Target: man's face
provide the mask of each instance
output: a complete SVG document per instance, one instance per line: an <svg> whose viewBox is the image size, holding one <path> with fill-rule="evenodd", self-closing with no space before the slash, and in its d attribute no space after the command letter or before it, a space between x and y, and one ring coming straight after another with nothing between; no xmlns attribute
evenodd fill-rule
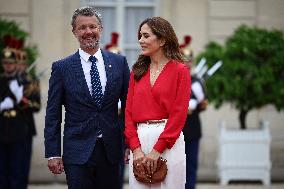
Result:
<svg viewBox="0 0 284 189"><path fill-rule="evenodd" d="M5 73L10 74L15 72L16 70L16 64L14 63L9 63L3 62L3 68Z"/></svg>
<svg viewBox="0 0 284 189"><path fill-rule="evenodd" d="M187 69L191 69L192 65L192 61L190 60L188 61L184 61L184 64L189 68Z"/></svg>
<svg viewBox="0 0 284 189"><path fill-rule="evenodd" d="M75 26L73 29L73 33L79 42L80 43L80 47L84 50L91 49L98 49L102 31L102 28L98 21L98 19L94 16L78 16L75 21Z"/></svg>

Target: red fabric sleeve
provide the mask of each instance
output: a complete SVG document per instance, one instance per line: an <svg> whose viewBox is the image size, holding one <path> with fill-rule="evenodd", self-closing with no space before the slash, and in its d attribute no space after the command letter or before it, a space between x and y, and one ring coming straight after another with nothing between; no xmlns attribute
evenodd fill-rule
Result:
<svg viewBox="0 0 284 189"><path fill-rule="evenodd" d="M132 116L132 104L133 100L134 88L135 82L133 72L132 72L130 76L129 86L128 91L126 104L125 115L125 133L126 141L125 141L132 151L137 148L141 146L138 136L137 130L137 126L135 122L133 121Z"/></svg>
<svg viewBox="0 0 284 189"><path fill-rule="evenodd" d="M161 153L167 148L172 148L180 134L184 126L187 114L188 105L190 97L190 87L191 81L189 71L187 67L183 66L182 71L181 69L180 74L178 77L178 82L176 94L176 98L173 103L172 109L169 113L169 117L164 130L161 134L158 140L154 146L154 149Z"/></svg>

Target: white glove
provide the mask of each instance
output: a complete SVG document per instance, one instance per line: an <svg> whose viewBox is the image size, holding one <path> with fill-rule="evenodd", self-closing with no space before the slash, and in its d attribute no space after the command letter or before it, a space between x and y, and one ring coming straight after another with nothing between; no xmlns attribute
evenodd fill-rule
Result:
<svg viewBox="0 0 284 189"><path fill-rule="evenodd" d="M17 80L15 79L11 81L9 85L9 87L12 92L15 96L17 101L17 103L19 103L23 97L23 85L19 85Z"/></svg>
<svg viewBox="0 0 284 189"><path fill-rule="evenodd" d="M3 111L4 110L13 108L14 106L13 100L9 97L6 97L0 104L0 111Z"/></svg>
<svg viewBox="0 0 284 189"><path fill-rule="evenodd" d="M190 99L189 104L189 105L188 109L193 110L191 111L195 110L198 104L198 101L195 99Z"/></svg>

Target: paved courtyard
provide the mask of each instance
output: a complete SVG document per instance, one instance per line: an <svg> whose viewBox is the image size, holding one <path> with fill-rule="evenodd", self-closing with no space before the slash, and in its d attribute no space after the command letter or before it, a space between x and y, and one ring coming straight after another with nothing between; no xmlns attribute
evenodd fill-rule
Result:
<svg viewBox="0 0 284 189"><path fill-rule="evenodd" d="M199 183L196 189L284 189L284 183L279 183L273 184L269 187L264 186L260 184L231 184L227 186L221 186L217 184L213 183L214 184L208 183ZM37 185L33 184L35 185L30 185L28 189L67 189L67 186L62 184L58 184L42 185ZM129 189L128 185L126 183L124 189Z"/></svg>

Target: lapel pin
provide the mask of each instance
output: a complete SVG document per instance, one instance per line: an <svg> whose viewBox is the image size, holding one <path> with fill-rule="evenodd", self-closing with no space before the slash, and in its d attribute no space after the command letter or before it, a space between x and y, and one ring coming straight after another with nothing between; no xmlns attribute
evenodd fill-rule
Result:
<svg viewBox="0 0 284 189"><path fill-rule="evenodd" d="M110 68L113 66L109 65L109 69Z"/></svg>

